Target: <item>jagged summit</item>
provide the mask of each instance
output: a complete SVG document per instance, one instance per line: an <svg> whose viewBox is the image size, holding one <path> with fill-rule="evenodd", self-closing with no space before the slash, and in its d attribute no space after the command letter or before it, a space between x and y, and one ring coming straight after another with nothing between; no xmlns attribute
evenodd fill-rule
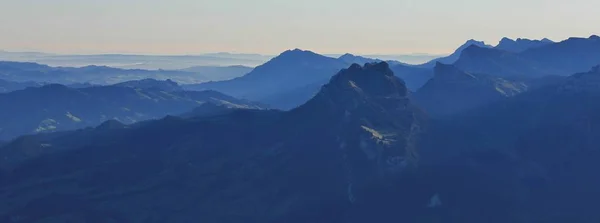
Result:
<svg viewBox="0 0 600 223"><path fill-rule="evenodd" d="M319 113L326 116L339 117L344 117L357 116L367 119L388 120L386 121L395 120L394 116L407 112L412 112L410 108L410 103L408 99L408 90L403 81L395 76L386 62L380 62L378 63L369 63L362 66L355 64L346 69L341 70L339 73L332 77L328 84L324 85L316 96L308 102L297 109L299 113L305 112L311 114Z"/></svg>
<svg viewBox="0 0 600 223"><path fill-rule="evenodd" d="M511 39L507 37L505 37L501 39L499 43L495 48L507 51L519 53L529 49L544 46L548 44L554 43L554 42L546 38L545 38L541 40L535 40L524 38L518 38L515 40Z"/></svg>
<svg viewBox="0 0 600 223"><path fill-rule="evenodd" d="M346 89L360 92L369 95L387 95L391 94L403 96L406 96L407 92L406 86L405 86L403 81L395 77L392 71L389 67L388 63L384 62L380 62L378 63L368 63L363 66L357 64L353 64L347 69L342 70L336 75L332 77L329 83L323 88L331 88L331 86L342 87L339 89Z"/></svg>
<svg viewBox="0 0 600 223"><path fill-rule="evenodd" d="M287 114L290 119L298 126L297 120L304 120L298 128L303 131L323 131L318 135L334 138L340 142L342 151L352 151L351 159L349 166L354 167L368 164L373 168L368 175L353 175L355 186L368 183L376 172L385 175L393 176L409 164L417 164L417 150L414 143L422 128L424 117L421 111L412 105L408 97L408 91L403 81L396 77L385 61L377 63L368 63L363 66L354 63L348 68L340 71L330 79L329 83L323 86L317 95L305 104ZM366 161L361 153L353 154L362 150L367 155ZM378 164L376 160L387 160Z"/></svg>

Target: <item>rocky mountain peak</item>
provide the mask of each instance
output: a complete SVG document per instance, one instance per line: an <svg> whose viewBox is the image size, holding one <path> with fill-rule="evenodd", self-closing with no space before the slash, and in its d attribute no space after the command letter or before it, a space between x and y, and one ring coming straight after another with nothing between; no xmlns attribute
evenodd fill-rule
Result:
<svg viewBox="0 0 600 223"><path fill-rule="evenodd" d="M356 191L360 187L383 177L394 177L407 167L417 163L417 153L416 140L421 131L423 119L421 111L412 106L408 97L408 91L404 82L394 75L385 61L377 63L368 63L363 66L356 64L342 70L330 79L329 83L323 86L318 94L305 104L290 112L290 120L304 120L301 125L310 130L302 130L302 132L311 131L320 131L319 135L336 141L340 146L339 151L349 157L343 163L351 173L349 177L355 180L349 182ZM356 172L356 167L361 167L360 174ZM356 197L353 192L351 197ZM370 168L364 169L365 165Z"/></svg>
<svg viewBox="0 0 600 223"><path fill-rule="evenodd" d="M315 124L334 126L346 126L342 129L351 129L355 128L362 129L362 126L372 129L395 132L391 135L397 135L397 132L403 132L410 131L410 123L418 122L420 112L412 106L408 98L408 91L403 81L395 76L386 62L367 64L363 66L355 64L333 76L328 84L324 85L318 94L308 102L291 112L305 116L310 115L312 120L321 120Z"/></svg>
<svg viewBox="0 0 600 223"><path fill-rule="evenodd" d="M407 89L403 81L395 77L389 66L386 62L381 62L379 63L368 63L363 66L356 64L351 65L348 69L344 69L334 76L333 76L328 84L324 86L320 94L328 94L333 97L340 98L352 97L361 98L384 97L406 97L407 93Z"/></svg>

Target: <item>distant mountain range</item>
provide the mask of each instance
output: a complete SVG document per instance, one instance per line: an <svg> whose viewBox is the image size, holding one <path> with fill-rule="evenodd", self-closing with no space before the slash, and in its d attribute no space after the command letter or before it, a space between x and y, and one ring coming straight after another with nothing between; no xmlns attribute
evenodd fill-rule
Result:
<svg viewBox="0 0 600 223"><path fill-rule="evenodd" d="M235 66L240 65L253 67L262 64L273 57L268 55L250 54L220 53L215 53L192 55L145 55L123 54L108 54L86 55L66 55L45 53L29 52L12 52L0 51L0 60L23 62L32 62L51 65L49 66L72 67L81 67L94 65L99 66L107 66L125 69L139 69L156 70L160 69L169 70L176 70L199 66Z"/></svg>
<svg viewBox="0 0 600 223"><path fill-rule="evenodd" d="M480 41L470 40L463 44L451 55L433 60L423 65L410 65L395 61L387 61L396 75L405 81L410 90L416 92L433 77L433 68L437 63L452 64L461 70L473 74L483 74L493 77L501 77L503 81L514 80L521 82L544 77L558 75L567 75L585 70L600 62L600 52L596 35L589 38L572 38L556 43L546 39L538 40L519 39L515 41L505 38L495 47ZM382 60L347 54L334 58L324 56L308 51L293 50L287 51L242 77L227 81L205 83L194 85L186 85L186 89L201 90L214 90L238 97L269 104L273 107L286 110L296 107L310 99L335 71L354 63L360 64L381 62ZM561 60L563 54L567 54L570 59Z"/></svg>
<svg viewBox="0 0 600 223"><path fill-rule="evenodd" d="M235 78L240 77L248 73L255 68L251 67L236 65L238 66L226 66L222 67L216 66L197 66L181 69L183 71L200 74L206 77L212 81L218 81L229 80Z"/></svg>
<svg viewBox="0 0 600 223"><path fill-rule="evenodd" d="M559 75L566 76L578 72L583 72L600 63L600 37L596 36L592 36L588 38L572 38L556 43L548 43L542 46L531 48L521 52L511 52L498 49L480 47L473 45L465 49L454 65L465 71L475 73L485 73L502 77L538 77L550 75Z"/></svg>
<svg viewBox="0 0 600 223"><path fill-rule="evenodd" d="M52 67L35 63L28 63L0 61L0 79L23 82L28 81L67 84L88 82L94 84L112 84L130 80L135 80L147 78L162 79L172 79L182 83L195 83L204 81L208 81L206 77L194 73L179 71L156 70L122 69L103 66L88 66L79 68L71 67Z"/></svg>
<svg viewBox="0 0 600 223"><path fill-rule="evenodd" d="M81 87L81 83L88 83L94 85L104 85L149 78L163 80L169 79L184 84L184 89L195 90L213 90L237 97L260 102L272 107L287 110L296 107L309 100L331 76L341 69L355 63L360 64L381 62L382 60L349 54L345 54L336 59L311 52L296 49L287 51L255 69L242 66L219 67L201 66L177 70L133 70L94 66L78 68L66 67L49 67L41 64L5 62L0 62L0 79L15 82L32 81L40 83L58 83ZM493 47L480 41L470 40L463 44L452 55L435 59L423 65L411 65L396 61L386 61L397 76L404 80L409 90L415 92L433 77L433 68L436 63L452 64L468 73L483 74L517 80L545 77L551 75L567 75L588 69L600 60L597 35L589 38L572 38L556 43L547 39L539 40L520 39L514 40L503 38L497 46ZM223 53L210 56L217 57L232 57L233 55ZM253 57L257 55L238 55L244 58Z"/></svg>
<svg viewBox="0 0 600 223"><path fill-rule="evenodd" d="M68 130L98 125L104 121L112 119L128 124L144 120L160 118L166 115L176 115L188 112L204 103L209 102L220 104L235 104L241 107L260 108L258 105L222 94L218 92L210 91L197 92L183 91L173 82L162 82L154 80L146 80L137 82L128 82L112 86L99 86L75 89L63 85L53 84L0 94L0 106L3 110L0 114L0 139L8 139L25 134L41 133Z"/></svg>
<svg viewBox="0 0 600 223"><path fill-rule="evenodd" d="M151 89L169 92L178 91L183 91L183 89L180 85L173 81L169 79L163 81L152 79L144 79L140 80L128 81L112 85L114 86L125 87L137 89Z"/></svg>
<svg viewBox="0 0 600 223"><path fill-rule="evenodd" d="M52 67L45 65L34 63L0 61L0 79L16 82L28 82L69 84L88 83L98 85L108 85L133 80L137 80L149 78L162 80L171 79L179 83L188 84L199 83L209 81L226 80L241 76L252 70L250 67L238 66L222 67L208 66L192 67L180 70L153 70L131 69L123 69L104 66L68 67Z"/></svg>
<svg viewBox="0 0 600 223"><path fill-rule="evenodd" d="M541 40L532 40L523 38L519 38L515 40L510 39L510 38L506 37L502 38L498 45L493 48L506 51L518 53L530 49L544 46L550 44L554 43L554 42L546 38L545 38Z"/></svg>

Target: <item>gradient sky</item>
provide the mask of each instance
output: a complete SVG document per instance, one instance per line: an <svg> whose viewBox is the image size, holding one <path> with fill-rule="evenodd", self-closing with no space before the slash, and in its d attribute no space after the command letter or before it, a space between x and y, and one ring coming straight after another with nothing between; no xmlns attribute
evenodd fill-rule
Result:
<svg viewBox="0 0 600 223"><path fill-rule="evenodd" d="M554 40L561 40L571 36L588 36L600 31L600 1L596 0L296 0L292 1L286 0L0 0L0 49L14 51L37 51L67 53L134 53L157 54L193 54L211 52L229 52L275 54L287 49L298 48L313 50L320 53L392 54L411 53L449 53L466 40L473 38L495 44L502 36L536 38L547 37Z"/></svg>

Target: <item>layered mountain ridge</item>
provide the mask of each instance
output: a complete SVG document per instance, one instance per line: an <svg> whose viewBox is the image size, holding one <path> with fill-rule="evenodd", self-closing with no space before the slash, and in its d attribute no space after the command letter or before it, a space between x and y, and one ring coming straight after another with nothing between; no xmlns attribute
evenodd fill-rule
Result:
<svg viewBox="0 0 600 223"><path fill-rule="evenodd" d="M171 82L165 82L168 89L158 87L154 84L163 82L153 81L131 82L116 86L97 86L77 89L58 84L53 84L0 94L0 106L4 110L0 114L0 139L10 139L19 135L50 132L80 128L97 125L106 120L115 119L128 124L138 121L159 118L168 114L175 115L189 111L207 101L219 104L236 104L253 108L261 108L257 104L231 97L215 91L194 92L188 91L176 91Z"/></svg>
<svg viewBox="0 0 600 223"><path fill-rule="evenodd" d="M315 97L305 104L288 112L252 110L238 110L230 113L191 119L172 117L125 127L115 123L113 130L103 131L98 128L38 139L27 143L29 150L36 144L56 153L34 155L22 151L24 143L12 143L0 149L3 160L20 160L2 168L0 188L7 189L2 195L0 219L13 219L18 216L19 221L38 221L46 219L86 219L90 216L97 216L96 220L140 222L156 219L169 222L208 221L312 222L316 221L341 222L356 221L357 217L367 216L377 209L356 212L354 207L366 205L383 206L372 201L372 190L381 184L390 186L418 165L417 140L424 125L421 113L410 104L406 87L393 73L385 63L354 65L334 75ZM62 205L60 213L42 211L50 207L47 199L69 201L69 206ZM20 187L46 188L44 192L31 196ZM141 198L155 201L139 205L131 205ZM89 176L106 176L106 181ZM23 159L23 154L29 154L29 158ZM133 164L135 168L122 169ZM79 190L68 189L78 185ZM41 182L32 186L31 181Z"/></svg>
<svg viewBox="0 0 600 223"><path fill-rule="evenodd" d="M484 74L471 73L462 71L455 66L438 63L434 69L434 77L423 87L415 93L415 97L417 104L430 114L434 116L442 116L455 114L479 107L525 92L529 87L523 82L509 80Z"/></svg>

